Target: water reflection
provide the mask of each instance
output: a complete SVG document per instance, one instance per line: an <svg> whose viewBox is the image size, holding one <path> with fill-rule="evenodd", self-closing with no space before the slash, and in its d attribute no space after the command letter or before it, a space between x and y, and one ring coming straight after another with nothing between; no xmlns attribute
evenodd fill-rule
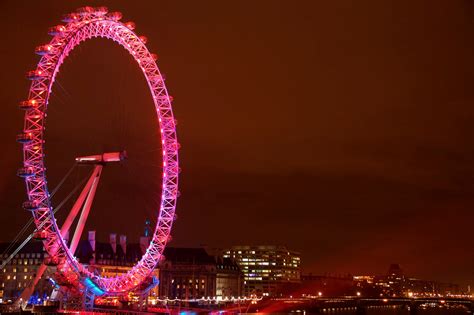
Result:
<svg viewBox="0 0 474 315"><path fill-rule="evenodd" d="M333 310L329 310L317 312L313 312L309 310L295 310L288 313L271 313L274 314L280 314L305 315L316 314L339 315L457 315L461 315L473 314L465 308L461 307L434 307L420 308L416 310L416 312L411 311L408 307L394 306L384 306L382 307L370 307L364 312L359 312L353 308L347 309ZM264 314L262 313L252 313L255 314Z"/></svg>

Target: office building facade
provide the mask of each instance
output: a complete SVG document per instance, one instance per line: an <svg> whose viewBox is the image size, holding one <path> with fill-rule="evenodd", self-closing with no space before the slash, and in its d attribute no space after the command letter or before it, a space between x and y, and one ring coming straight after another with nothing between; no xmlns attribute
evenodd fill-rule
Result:
<svg viewBox="0 0 474 315"><path fill-rule="evenodd" d="M223 259L227 258L231 259L237 263L241 269L244 275L244 294L247 296L253 295L262 296L275 296L279 290L280 287L289 283L300 283L300 273L301 258L299 253L288 249L284 246L234 246L223 251Z"/></svg>

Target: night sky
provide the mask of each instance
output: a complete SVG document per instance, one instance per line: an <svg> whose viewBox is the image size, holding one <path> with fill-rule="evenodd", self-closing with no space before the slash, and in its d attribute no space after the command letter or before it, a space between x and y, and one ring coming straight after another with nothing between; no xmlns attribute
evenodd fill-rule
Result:
<svg viewBox="0 0 474 315"><path fill-rule="evenodd" d="M243 1L0 1L2 35L0 76L2 113L0 175L0 241L11 241L30 216L20 206L25 197L23 182L14 175L21 164L21 149L14 136L22 130L22 113L16 105L26 97L29 85L23 73L34 68L38 59L33 48L48 41L47 28L60 23L61 16L83 5L104 6L124 13L124 20L136 21L138 34L148 36L148 48L159 55L158 65L166 77L178 124L181 168L178 220L174 226L172 246L198 246L223 247L240 244L281 244L301 252L304 272L322 273L383 274L391 263L399 263L407 274L421 278L474 284L473 220L474 216L474 2L468 1ZM76 48L62 67L51 98L46 133L46 162L51 190L73 164L73 157L126 148L131 158L123 165L107 166L86 229L96 229L99 238L105 240L110 232L124 233L134 242L142 232L145 218L155 216L159 182L159 143L153 106L143 76L127 51L110 41L96 38ZM57 204L89 171L85 168L77 169L52 202ZM68 212L62 209L60 219Z"/></svg>

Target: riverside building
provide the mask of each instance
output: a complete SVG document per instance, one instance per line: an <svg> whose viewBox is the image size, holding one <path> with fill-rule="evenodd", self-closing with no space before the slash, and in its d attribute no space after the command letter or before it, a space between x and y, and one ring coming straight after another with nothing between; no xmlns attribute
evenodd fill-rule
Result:
<svg viewBox="0 0 474 315"><path fill-rule="evenodd" d="M289 250L284 246L234 246L223 251L223 257L231 259L237 263L241 269L244 275L244 294L247 296L253 295L262 296L275 296L280 287L289 283L300 283L300 268L301 260L299 252Z"/></svg>
<svg viewBox="0 0 474 315"><path fill-rule="evenodd" d="M241 296L242 292L243 280L241 271L237 264L228 258L216 257L211 255L203 248L179 248L167 247L164 252L165 259L160 265L160 296L164 298L177 299L192 299L211 298L220 300L223 299Z"/></svg>

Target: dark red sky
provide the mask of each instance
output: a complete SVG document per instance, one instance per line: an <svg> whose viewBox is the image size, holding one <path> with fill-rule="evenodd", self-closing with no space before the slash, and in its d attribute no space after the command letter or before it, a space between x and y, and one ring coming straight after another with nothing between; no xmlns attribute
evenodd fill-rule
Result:
<svg viewBox="0 0 474 315"><path fill-rule="evenodd" d="M124 13L124 20L135 20L138 33L148 36L150 49L160 55L159 66L166 75L168 88L175 99L174 108L182 150L181 197L178 204L178 219L173 232L173 245L222 247L238 244L283 244L302 253L305 272L384 273L391 262L399 262L408 274L424 278L474 284L473 218L474 198L474 80L474 4L470 1L197 1L182 2L146 1L2 1L0 5L2 34L1 55L3 62L0 74L3 125L0 140L4 153L0 161L0 182L1 240L9 241L29 218L20 205L24 198L23 184L14 174L21 161L20 148L13 139L22 128L22 114L15 105L27 96L28 83L23 74L35 66L34 46L48 42L47 27L59 24L61 15L84 5L104 5ZM156 167L153 109L142 76L126 51L107 40L93 40L77 48L63 66L50 103L46 149L51 188L68 169L75 155L125 147L131 152L128 164L107 168L87 228L96 228L102 239L111 231L128 234L135 241L146 217L152 215Z"/></svg>

